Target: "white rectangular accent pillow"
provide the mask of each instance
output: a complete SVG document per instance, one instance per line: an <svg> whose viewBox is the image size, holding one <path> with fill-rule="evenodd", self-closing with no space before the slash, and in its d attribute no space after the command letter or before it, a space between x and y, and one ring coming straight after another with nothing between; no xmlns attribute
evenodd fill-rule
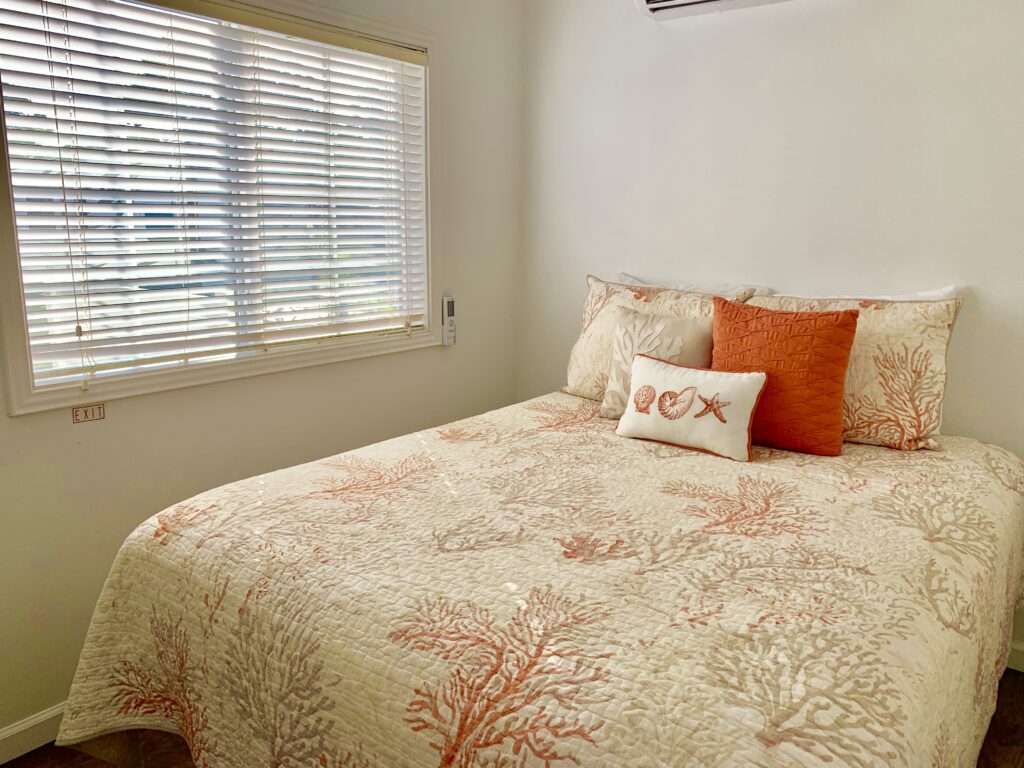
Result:
<svg viewBox="0 0 1024 768"><path fill-rule="evenodd" d="M699 450L743 462L751 460L751 427L754 413L767 379L765 373L732 373L688 368L638 354L632 364L630 398L616 431L621 436L651 440Z"/></svg>

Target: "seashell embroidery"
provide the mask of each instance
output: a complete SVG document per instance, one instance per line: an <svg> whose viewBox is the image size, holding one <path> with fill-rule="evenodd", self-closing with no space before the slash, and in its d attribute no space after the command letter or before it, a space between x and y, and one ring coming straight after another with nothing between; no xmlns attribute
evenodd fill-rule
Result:
<svg viewBox="0 0 1024 768"><path fill-rule="evenodd" d="M656 400L656 391L651 385L644 385L638 388L634 396L634 402L637 412L644 414L649 414L651 404Z"/></svg>
<svg viewBox="0 0 1024 768"><path fill-rule="evenodd" d="M696 387L688 387L680 392L666 391L658 398L658 411L665 418L669 420L677 420L686 414L690 409L696 396Z"/></svg>

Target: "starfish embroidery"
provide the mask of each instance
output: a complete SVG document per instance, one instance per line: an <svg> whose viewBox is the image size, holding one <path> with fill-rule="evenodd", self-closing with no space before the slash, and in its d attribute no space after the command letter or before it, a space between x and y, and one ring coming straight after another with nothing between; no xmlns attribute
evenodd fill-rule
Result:
<svg viewBox="0 0 1024 768"><path fill-rule="evenodd" d="M719 393L715 393L711 398L706 398L700 394L698 396L705 406L703 410L695 415L694 418L699 418L712 413L723 424L728 423L722 413L722 409L730 405L730 402L719 402Z"/></svg>

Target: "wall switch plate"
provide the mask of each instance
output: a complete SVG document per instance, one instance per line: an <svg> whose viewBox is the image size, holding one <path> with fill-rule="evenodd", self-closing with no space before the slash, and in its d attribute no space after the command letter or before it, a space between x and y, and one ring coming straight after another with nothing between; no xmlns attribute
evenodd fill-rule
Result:
<svg viewBox="0 0 1024 768"><path fill-rule="evenodd" d="M91 421L101 420L105 418L105 404L96 404L92 405L72 408L73 422L76 424Z"/></svg>

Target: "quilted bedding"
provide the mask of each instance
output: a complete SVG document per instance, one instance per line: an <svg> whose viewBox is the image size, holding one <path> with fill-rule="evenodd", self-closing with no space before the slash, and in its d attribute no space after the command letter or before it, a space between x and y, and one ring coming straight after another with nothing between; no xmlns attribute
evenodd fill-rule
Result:
<svg viewBox="0 0 1024 768"><path fill-rule="evenodd" d="M96 608L57 742L70 745L131 728L167 730L184 736L199 767L637 766L974 765L995 701L997 682L1005 666L1024 557L1024 466L1009 452L971 440L943 436L939 452L906 452L849 444L840 458L823 458L759 449L751 465L616 436L595 402L554 394L464 421L218 488L170 508L139 526L120 550Z"/></svg>

